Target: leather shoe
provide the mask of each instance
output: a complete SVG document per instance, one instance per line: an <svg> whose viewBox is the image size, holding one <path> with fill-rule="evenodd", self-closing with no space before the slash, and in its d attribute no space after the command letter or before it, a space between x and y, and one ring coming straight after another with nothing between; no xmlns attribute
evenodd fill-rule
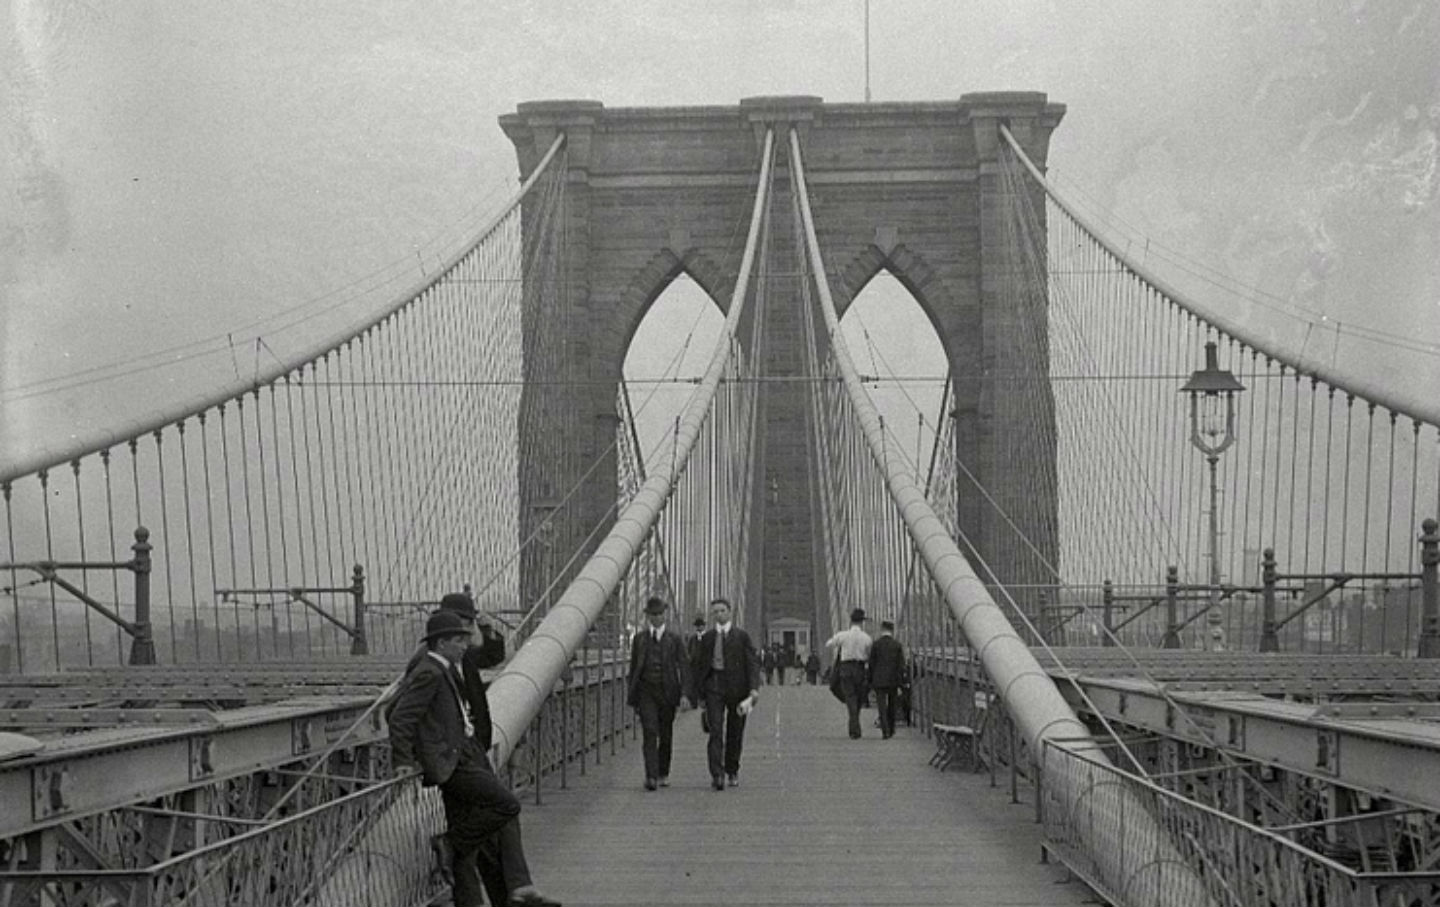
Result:
<svg viewBox="0 0 1440 907"><path fill-rule="evenodd" d="M562 902L545 896L532 887L526 887L512 892L509 899L510 907L562 907Z"/></svg>
<svg viewBox="0 0 1440 907"><path fill-rule="evenodd" d="M659 787L666 788L670 786L669 780L668 776L660 776L658 780Z"/></svg>
<svg viewBox="0 0 1440 907"><path fill-rule="evenodd" d="M656 790L658 786L657 780L653 777L646 777L644 784L645 790L650 791Z"/></svg>
<svg viewBox="0 0 1440 907"><path fill-rule="evenodd" d="M717 791L723 791L725 788L725 784L723 776L719 775L712 776L712 788Z"/></svg>
<svg viewBox="0 0 1440 907"><path fill-rule="evenodd" d="M730 773L727 778L727 786L732 787L738 787L739 783L738 774Z"/></svg>

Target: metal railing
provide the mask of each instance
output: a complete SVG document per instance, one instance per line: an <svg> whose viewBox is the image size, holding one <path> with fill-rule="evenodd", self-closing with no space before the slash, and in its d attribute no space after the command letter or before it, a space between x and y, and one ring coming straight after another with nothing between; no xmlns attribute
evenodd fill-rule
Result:
<svg viewBox="0 0 1440 907"><path fill-rule="evenodd" d="M0 843L0 906L9 907L247 907L288 905L322 907L416 907L433 902L443 887L432 841L445 827L439 791L421 786L417 777L389 778L387 746L374 747L370 758L338 759L356 766L356 777L336 776L334 752L317 757L329 770L308 775L285 766L275 769L276 776L294 775L300 788L288 797L288 815L262 819L225 813L224 796L210 798L211 813L136 806L139 820L109 823L122 830L105 853L70 846L80 835L24 836ZM515 789L528 791L539 802L543 786L568 784L570 772L585 774L588 765L615 755L635 726L634 712L625 706L626 658L596 651L558 682L503 770Z"/></svg>
<svg viewBox="0 0 1440 907"><path fill-rule="evenodd" d="M1046 850L1113 904L1146 907L1119 880L1143 877L1143 865L1157 856L1143 851L1123 854L1120 875L1111 872L1116 855L1095 853L1094 841L1129 839L1127 825L1137 820L1164 828L1171 843L1165 860L1178 853L1205 882L1216 905L1275 907L1400 907L1436 903L1440 895L1440 871L1360 871L1308 848L1280 831L1267 829L1188 799L1153 782L1089 757L1081 750L1100 745L1089 740L1044 740L1040 809ZM1124 796L1097 796L1106 789L1124 791ZM1071 792L1062 799L1049 793L1055 790Z"/></svg>

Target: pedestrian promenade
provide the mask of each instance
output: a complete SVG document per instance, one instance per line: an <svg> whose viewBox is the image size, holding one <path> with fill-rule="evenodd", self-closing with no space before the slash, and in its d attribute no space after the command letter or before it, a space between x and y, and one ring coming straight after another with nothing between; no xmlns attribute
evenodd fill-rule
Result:
<svg viewBox="0 0 1440 907"><path fill-rule="evenodd" d="M951 905L955 907L1056 907L1096 903L1084 886L1055 864L1040 864L1039 831L1027 790L1020 805L1010 803L1007 784L991 788L988 775L929 768L932 745L921 731L900 725L893 740L882 740L871 709L861 713L866 736L857 742L847 738L844 709L823 686L766 686L748 725L739 788L712 791L697 711L684 712L678 717L670 788L645 792L639 738L597 767L591 762L583 779L572 768L569 791L546 789L541 807L527 801L523 819L526 848L538 885L570 907L589 905Z"/></svg>

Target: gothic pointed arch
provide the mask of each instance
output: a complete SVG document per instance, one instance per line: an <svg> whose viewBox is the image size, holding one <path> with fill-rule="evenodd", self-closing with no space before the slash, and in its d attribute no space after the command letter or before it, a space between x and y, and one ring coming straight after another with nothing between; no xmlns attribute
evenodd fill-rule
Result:
<svg viewBox="0 0 1440 907"><path fill-rule="evenodd" d="M691 248L677 254L673 247L668 246L649 258L631 277L621 298L618 320L623 326L616 353L622 362L638 327L651 307L671 283L682 274L688 275L720 310L722 315L731 290L732 280L704 252Z"/></svg>
<svg viewBox="0 0 1440 907"><path fill-rule="evenodd" d="M946 314L957 311L955 294L950 293L934 267L922 255L890 237L887 241L883 231L877 231L876 242L870 243L840 269L841 286L835 288L837 315L842 318L854 300L876 275L883 271L890 273L913 297L940 338L949 363L953 367L959 352L955 345L958 339Z"/></svg>

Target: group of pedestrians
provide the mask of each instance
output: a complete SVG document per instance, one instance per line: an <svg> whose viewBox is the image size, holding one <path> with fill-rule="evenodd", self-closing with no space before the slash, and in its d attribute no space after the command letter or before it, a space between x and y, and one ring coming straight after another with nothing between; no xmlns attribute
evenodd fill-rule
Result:
<svg viewBox="0 0 1440 907"><path fill-rule="evenodd" d="M665 623L669 607L664 600L653 596L646 604L647 628L632 640L627 703L638 712L641 723L646 791L669 786L674 720L683 696L694 709L703 707L702 726L707 734L707 763L714 791L739 786L739 773L747 715L758 701L762 660L747 632L733 624L730 602L720 597L710 602L711 624L707 629L704 618L696 618L694 634L687 641Z"/></svg>
<svg viewBox="0 0 1440 907"><path fill-rule="evenodd" d="M851 739L861 739L860 710L870 691L874 691L883 739L890 739L895 733L895 719L901 691L908 683L906 660L903 646L894 637L894 623L889 620L881 620L881 636L873 638L862 628L867 619L864 609L856 608L850 613L851 625L828 639L825 647L835 649L831 689L847 706L848 733Z"/></svg>
<svg viewBox="0 0 1440 907"><path fill-rule="evenodd" d="M793 647L789 647L777 642L768 646L762 651L761 659L766 685L777 683L783 687L786 683L786 673L789 668L797 668L796 683L800 682L800 672L804 666L804 660L800 659Z"/></svg>
<svg viewBox="0 0 1440 907"><path fill-rule="evenodd" d="M502 663L506 656L504 637L466 594L453 592L442 599L439 609L428 618L421 649L413 656L388 715L393 767L397 773L416 771L425 785L439 787L446 817L442 862L451 870L454 907L481 907L486 896L493 907L561 907L559 902L540 893L533 884L522 845L519 800L497 775L489 758L492 726L482 671ZM646 626L631 642L627 703L637 711L641 725L646 791L670 786L674 720L683 700L702 710L702 727L707 734L707 765L714 791L737 787L747 717L758 701L764 660L746 631L734 625L731 604L722 597L710 601L710 623L697 616L693 632L685 637L667 624L668 604L654 596L646 603ZM875 691L883 738L894 735L897 692L907 683L904 652L887 619L877 639L865 632L866 612L857 608L851 614L851 626L826 642L835 652L833 689L846 701L849 737L861 738L859 711L870 690ZM815 684L821 664L813 652L803 665L808 679Z"/></svg>

